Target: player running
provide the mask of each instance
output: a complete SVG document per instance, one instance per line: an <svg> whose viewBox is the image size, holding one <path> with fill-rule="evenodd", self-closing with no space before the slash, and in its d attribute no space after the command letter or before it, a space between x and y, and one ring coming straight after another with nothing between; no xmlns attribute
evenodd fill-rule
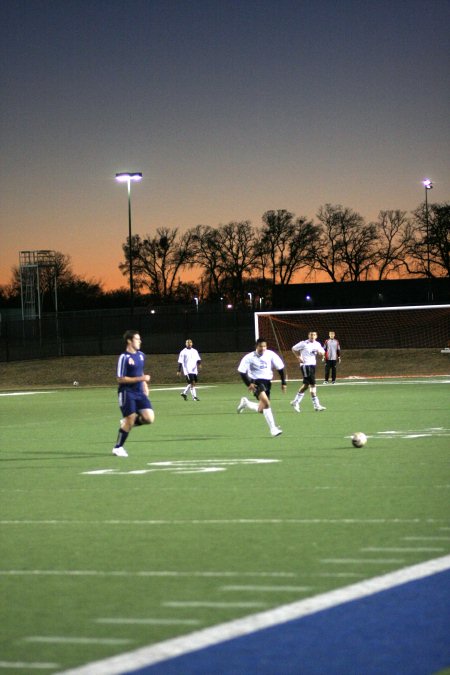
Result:
<svg viewBox="0 0 450 675"><path fill-rule="evenodd" d="M286 389L286 384L284 364L280 356L271 350L267 349L267 343L265 339L259 338L256 342L255 350L243 357L238 367L238 371L243 381L256 398L258 403L249 401L247 397L242 397L236 411L240 413L246 408L263 414L268 425L272 436L279 436L283 431L276 426L271 408L270 399L271 382L273 377L273 367L280 373L282 392L285 393Z"/></svg>
<svg viewBox="0 0 450 675"><path fill-rule="evenodd" d="M149 374L144 374L145 356L141 349L141 338L138 332L129 329L124 335L126 346L125 350L119 357L117 366L118 398L123 418L121 421L116 444L112 450L112 454L119 457L129 457L124 447L127 438L133 426L137 426L154 423L155 415L148 397L149 390L148 385L151 378Z"/></svg>
<svg viewBox="0 0 450 675"><path fill-rule="evenodd" d="M297 413L301 413L300 404L307 389L310 388L312 401L315 411L322 411L327 409L320 404L316 391L316 383L315 374L317 353L324 357L325 351L321 344L317 340L317 333L311 330L308 334L308 339L295 344L292 348L292 352L298 360L303 376L303 383L291 404Z"/></svg>

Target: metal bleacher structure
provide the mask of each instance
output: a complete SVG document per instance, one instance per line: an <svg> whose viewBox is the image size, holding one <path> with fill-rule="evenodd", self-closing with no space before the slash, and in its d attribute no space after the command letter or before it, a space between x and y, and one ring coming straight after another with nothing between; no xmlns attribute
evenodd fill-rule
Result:
<svg viewBox="0 0 450 675"><path fill-rule="evenodd" d="M41 290L41 270L48 270L53 271L55 309L57 312L57 264L55 251L49 250L34 250L32 251L20 251L19 256L21 287L21 295L22 319L41 319L42 313Z"/></svg>

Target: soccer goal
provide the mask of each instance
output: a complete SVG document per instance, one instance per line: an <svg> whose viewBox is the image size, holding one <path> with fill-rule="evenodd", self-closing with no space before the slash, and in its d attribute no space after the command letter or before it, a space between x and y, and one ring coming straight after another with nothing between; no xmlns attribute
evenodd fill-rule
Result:
<svg viewBox="0 0 450 675"><path fill-rule="evenodd" d="M397 307L288 311L256 312L254 316L255 328L255 338L264 337L270 347L281 352L288 352L294 344L307 337L309 331L316 331L320 342L324 342L330 330L336 331L336 336L347 349L376 349L443 348L449 346L450 332L450 305L426 305Z"/></svg>

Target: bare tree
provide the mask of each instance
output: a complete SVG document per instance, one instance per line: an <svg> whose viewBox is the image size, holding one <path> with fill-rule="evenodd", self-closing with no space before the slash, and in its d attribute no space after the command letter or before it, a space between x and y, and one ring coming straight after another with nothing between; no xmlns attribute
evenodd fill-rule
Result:
<svg viewBox="0 0 450 675"><path fill-rule="evenodd" d="M429 204L427 210L424 203L413 212L414 222L413 235L407 245L407 270L412 275L429 277L450 276L450 204Z"/></svg>
<svg viewBox="0 0 450 675"><path fill-rule="evenodd" d="M192 237L192 249L193 261L202 271L202 284L206 291L206 295L210 297L219 297L224 294L225 272L223 266L220 265L222 256L219 230L206 225L198 225L190 230Z"/></svg>
<svg viewBox="0 0 450 675"><path fill-rule="evenodd" d="M319 209L317 216L321 224L319 236L314 248L315 268L326 272L330 277L332 281L359 281L367 278L373 265L377 239L377 227L373 224L366 225L362 216L348 208L337 205L327 204Z"/></svg>
<svg viewBox="0 0 450 675"><path fill-rule="evenodd" d="M405 267L405 261L407 253L413 239L413 226L410 218L408 218L405 211L397 210L383 210L379 212L378 219L375 224L377 229L378 241L378 246L374 256L374 267L377 271L377 278L380 280L388 278L390 274L395 273Z"/></svg>
<svg viewBox="0 0 450 675"><path fill-rule="evenodd" d="M148 235L143 239L138 235L132 235L131 248L132 262L136 288L140 289L145 288L161 302L165 302L174 299L177 286L180 282L179 275L182 269L192 266L192 253L191 246L192 236L190 231L178 238L178 228L170 229L166 227L156 229L156 235L152 237ZM119 268L125 276L129 275L129 238L122 247L124 252L125 262L119 264Z"/></svg>
<svg viewBox="0 0 450 675"><path fill-rule="evenodd" d="M319 228L305 218L299 218L295 219L293 214L285 210L266 211L262 218L264 225L260 232L261 239L257 245L257 252L260 259L260 268L264 279L265 277L265 270L269 270L272 284L278 283L289 284L296 272L305 267L311 267L314 259L314 246L319 234Z"/></svg>
<svg viewBox="0 0 450 675"><path fill-rule="evenodd" d="M256 244L255 230L249 221L231 222L218 228L220 251L218 266L221 275L226 278L229 286L229 294L235 304L243 303L245 299L245 282L252 274L257 265L258 259Z"/></svg>

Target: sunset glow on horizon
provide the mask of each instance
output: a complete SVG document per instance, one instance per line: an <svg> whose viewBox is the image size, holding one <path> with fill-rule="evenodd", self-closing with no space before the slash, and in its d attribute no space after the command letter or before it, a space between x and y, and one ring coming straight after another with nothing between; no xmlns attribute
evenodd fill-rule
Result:
<svg viewBox="0 0 450 675"><path fill-rule="evenodd" d="M154 236L159 227L178 228L182 232L199 224L213 226L247 219L260 228L264 211L282 209L314 221L320 205L341 204L360 213L368 223L376 219L380 210L399 209L410 213L424 201L424 179L432 179L433 189L427 199L440 203L449 202L450 160L448 117L448 83L450 4L443 0L425 4L418 0L365 3L354 0L318 0L312 4L297 0L232 0L228 1L136 0L125 7L122 0L60 3L17 0L4 6L1 29L2 97L1 118L2 152L0 218L0 286L11 282L11 267L19 265L19 251L49 249L70 255L74 274L102 282L105 289L128 288L128 279L119 269L128 232L127 188L116 183L116 173L141 172L144 179L131 187L133 234ZM182 280L195 280L195 272L185 270Z"/></svg>

